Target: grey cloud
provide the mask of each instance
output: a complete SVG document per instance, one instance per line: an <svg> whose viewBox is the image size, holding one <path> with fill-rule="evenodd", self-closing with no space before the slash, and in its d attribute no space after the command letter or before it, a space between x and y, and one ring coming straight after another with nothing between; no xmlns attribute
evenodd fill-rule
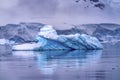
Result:
<svg viewBox="0 0 120 80"><path fill-rule="evenodd" d="M41 15L42 14L54 14L56 12L58 4L58 1L56 0L20 0L18 7L19 6L22 10L22 8L26 10L32 14L36 15L37 14Z"/></svg>
<svg viewBox="0 0 120 80"><path fill-rule="evenodd" d="M89 3L89 2L84 3L84 1L82 2L76 3L76 0L2 0L7 2L12 1L6 5L10 5L10 9L9 6L5 7L6 6L0 6L0 16L1 14L0 21L0 25L3 24L11 23L28 22L43 22L43 23L55 25L57 28L58 24L60 24L66 22L66 23L75 24L89 23L104 22L119 22L120 20L120 19L118 19L120 16L118 13L120 12L118 9L118 8L113 9L110 7L106 8L106 10L101 10L97 8L95 8L91 5ZM88 4L90 7L87 7ZM14 5L12 4L13 2L14 4ZM101 0L103 1L105 0ZM107 5L109 5L108 3Z"/></svg>

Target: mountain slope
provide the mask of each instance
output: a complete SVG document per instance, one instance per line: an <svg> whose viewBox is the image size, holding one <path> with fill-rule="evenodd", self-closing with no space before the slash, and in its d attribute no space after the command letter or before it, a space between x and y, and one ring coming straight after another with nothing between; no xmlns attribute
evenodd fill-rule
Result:
<svg viewBox="0 0 120 80"><path fill-rule="evenodd" d="M19 24L8 24L4 26L1 26L0 29L0 39L5 38L5 39L14 40L14 41L19 43L20 41L20 43L25 41L29 41L33 40L35 36L36 36L40 29L44 24L38 23L21 23Z"/></svg>

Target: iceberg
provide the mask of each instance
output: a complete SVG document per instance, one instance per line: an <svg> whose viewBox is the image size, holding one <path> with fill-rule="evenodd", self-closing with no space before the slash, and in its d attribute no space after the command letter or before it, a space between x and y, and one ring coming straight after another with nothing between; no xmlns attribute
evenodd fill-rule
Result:
<svg viewBox="0 0 120 80"><path fill-rule="evenodd" d="M14 50L39 50L37 51L42 50L90 50L103 49L103 47L97 38L93 37L89 35L83 34L82 35L80 34L63 35L58 35L55 29L50 25L46 25L40 29L40 31L36 37L35 41L30 43L26 43L17 45L15 45L11 48Z"/></svg>

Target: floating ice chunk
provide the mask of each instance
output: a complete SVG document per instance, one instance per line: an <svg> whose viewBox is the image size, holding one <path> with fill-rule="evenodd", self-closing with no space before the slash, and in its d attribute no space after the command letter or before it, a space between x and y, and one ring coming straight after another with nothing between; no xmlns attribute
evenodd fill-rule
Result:
<svg viewBox="0 0 120 80"><path fill-rule="evenodd" d="M57 35L57 33L55 29L50 25L45 25L44 27L40 29L40 33L39 31L37 38L36 36L36 40L39 42L29 43L27 43L18 45L14 45L13 48L13 50L59 50L68 49L83 50L89 50L102 49L103 47L97 38L93 37L89 35L83 34L82 35L78 34L64 35Z"/></svg>

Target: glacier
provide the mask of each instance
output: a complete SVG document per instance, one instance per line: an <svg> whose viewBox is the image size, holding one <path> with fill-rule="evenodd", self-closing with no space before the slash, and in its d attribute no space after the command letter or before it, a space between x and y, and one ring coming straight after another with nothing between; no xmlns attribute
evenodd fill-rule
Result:
<svg viewBox="0 0 120 80"><path fill-rule="evenodd" d="M44 25L41 29L40 27L40 31L36 37L35 41L27 43L21 44L13 45L12 49L15 50L36 50L34 51L39 50L37 51L42 50L92 50L103 49L103 46L102 45L97 38L91 36L86 34L80 34L76 33L78 34L62 35L58 35L56 31L53 27L54 26L48 25Z"/></svg>

